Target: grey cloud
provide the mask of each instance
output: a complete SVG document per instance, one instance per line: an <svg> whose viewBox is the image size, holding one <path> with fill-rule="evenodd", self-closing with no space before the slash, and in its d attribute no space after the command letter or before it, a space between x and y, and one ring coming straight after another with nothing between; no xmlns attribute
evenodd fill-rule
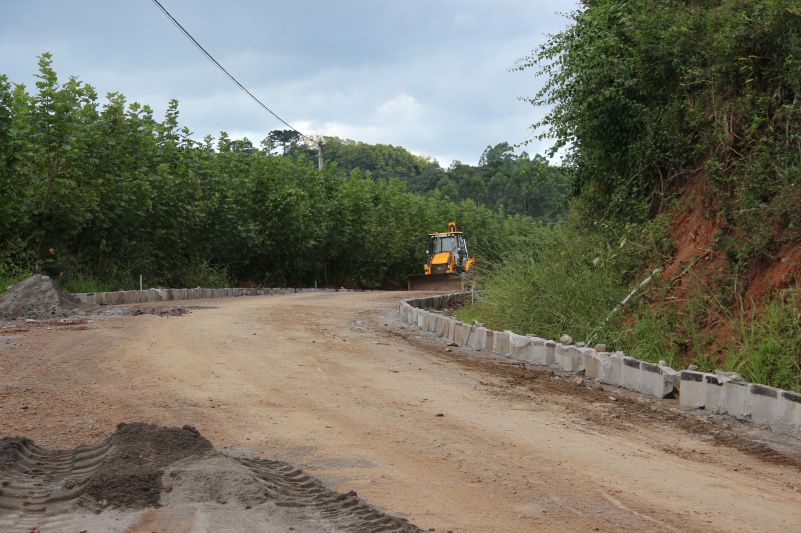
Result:
<svg viewBox="0 0 801 533"><path fill-rule="evenodd" d="M433 155L446 164L453 158L474 163L487 145L503 141L519 142L531 137L528 127L544 113L516 99L534 93L541 82L530 72L508 72L513 63L567 23L556 11L573 10L578 3L462 0L387 2L366 1L228 2L164 0L165 5L226 65L263 100L288 120L324 132L339 131L358 140L402 145L417 153ZM169 98L179 99L182 121L199 136L224 130L258 141L281 124L270 118L221 75L149 2L107 1L66 2L37 0L6 5L0 27L0 70L13 80L30 84L37 54L48 49L54 53L56 70L63 76L75 73L103 93L117 90L162 112ZM548 146L537 141L526 149L530 152L543 151Z"/></svg>

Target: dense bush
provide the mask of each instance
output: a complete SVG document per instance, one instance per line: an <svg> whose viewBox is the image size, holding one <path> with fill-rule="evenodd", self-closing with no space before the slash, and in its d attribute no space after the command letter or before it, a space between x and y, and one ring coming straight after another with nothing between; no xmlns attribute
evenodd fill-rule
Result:
<svg viewBox="0 0 801 533"><path fill-rule="evenodd" d="M177 102L171 101L163 122L155 119L150 106L126 102L123 96L112 92L101 106L93 88L75 78L59 82L47 53L40 58L38 80L33 94L0 76L0 277L10 278L29 271L42 271L60 278L68 286L100 286L110 288L132 287L142 273L148 285L217 285L246 280L276 284L328 284L351 283L372 287L387 283L402 283L406 275L421 272L427 232L445 228L448 220L456 220L469 235L473 253L490 257L528 232L533 222L525 217L506 217L469 201L461 203L407 192L404 184L396 180L374 180L358 170L346 174L331 166L318 173L315 163L302 155L273 155L269 149L257 149L247 140L231 140L223 131L215 143L211 137L196 142L188 128L179 128Z"/></svg>
<svg viewBox="0 0 801 533"><path fill-rule="evenodd" d="M545 87L528 101L550 106L547 116L533 128L567 153L566 168L574 174L574 195L569 228L555 228L555 239L542 236L541 243L555 242L567 252L564 256L531 248L525 256L511 256L486 276L486 298L477 311L499 326L554 336L563 330L582 338L592 323L604 324L603 339L637 357L654 361L664 359L678 367L694 362L703 368L730 367L757 381L798 389L801 364L796 348L800 328L797 296L798 271L778 281L792 286L783 294L760 293L756 302L747 297L750 282L768 267L784 260L780 252L801 246L801 100L801 7L796 0L593 0L571 15L572 24L519 63L520 70L533 69L547 77ZM681 262L673 252L670 235L697 230L674 224L693 209L712 222L714 234ZM675 266L671 275L651 285L630 302L615 328L598 320L617 303L604 297L633 287L655 267ZM586 264L605 244L619 253L611 270L600 275ZM576 237L559 243L562 230Z"/></svg>

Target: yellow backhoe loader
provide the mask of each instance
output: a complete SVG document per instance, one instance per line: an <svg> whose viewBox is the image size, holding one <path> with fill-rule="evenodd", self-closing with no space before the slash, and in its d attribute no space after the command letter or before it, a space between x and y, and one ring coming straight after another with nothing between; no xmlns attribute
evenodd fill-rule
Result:
<svg viewBox="0 0 801 533"><path fill-rule="evenodd" d="M448 232L441 232L433 233L428 236L427 261L423 266L424 273L420 276L409 276L408 281L408 290L416 291L461 290L467 290L472 282L472 276L475 263L475 258L469 256L465 233L456 230L456 222L448 222Z"/></svg>

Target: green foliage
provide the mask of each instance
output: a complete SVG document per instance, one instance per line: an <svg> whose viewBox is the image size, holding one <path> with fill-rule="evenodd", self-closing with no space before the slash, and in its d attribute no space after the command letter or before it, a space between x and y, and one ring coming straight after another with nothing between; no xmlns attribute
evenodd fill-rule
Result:
<svg viewBox="0 0 801 533"><path fill-rule="evenodd" d="M753 310L749 313L741 307L738 323L740 327L739 341L728 347L726 365L728 369L738 372L746 379L753 382L767 384L786 389L801 392L801 294L796 290L779 294L766 304L764 309L758 313Z"/></svg>
<svg viewBox="0 0 801 533"><path fill-rule="evenodd" d="M506 212L524 214L548 222L555 222L565 215L571 190L571 179L567 172L550 164L541 156L530 157L526 152L516 156L512 146L505 142L486 149L477 167L456 161L444 171L435 160L415 155L400 147L379 144L374 145L331 137L325 137L325 158L348 172L355 170L365 171L375 180L397 179L405 183L410 191L440 196L458 202L470 200L479 205ZM299 146L295 153L304 152L308 158L316 157L312 151Z"/></svg>
<svg viewBox="0 0 801 533"><path fill-rule="evenodd" d="M613 308L628 292L618 266L619 253L598 236L581 232L564 224L550 228L539 227L529 247L502 255L502 261L483 271L480 279L481 301L472 312L478 320L495 329L510 329L521 333L528 332L549 338L558 338L567 332L577 340L585 340L591 337L609 339L616 330L616 318L606 320Z"/></svg>
<svg viewBox="0 0 801 533"><path fill-rule="evenodd" d="M41 55L35 93L0 79L0 276L14 277L25 271L45 272L67 288L135 288L141 273L149 286L218 286L241 280L287 285L357 284L372 288L387 283L402 285L407 275L422 271L426 235L455 219L469 234L472 253L492 257L525 236L533 221L525 217L509 217L470 201L458 203L436 195L422 196L407 191L404 183L395 179L375 179L358 168L346 174L331 164L319 173L315 162L301 152L302 143L291 133L272 134L257 148L247 139L233 140L224 132L197 142L188 129L179 127L178 103L172 100L162 121L154 118L152 109L112 92L101 105L93 88L73 77L63 82L56 76L49 53Z"/></svg>
<svg viewBox="0 0 801 533"><path fill-rule="evenodd" d="M554 150L566 150L566 166L575 178L570 225L607 241L635 244L617 260L623 281L632 286L648 269L674 262L666 231L671 215L690 208L675 201L690 181L704 196L703 207L719 226L711 249L726 259L725 264L696 269L694 263L683 265L679 277L650 286L632 303L623 326L608 338L634 356L648 360L664 359L679 366L693 362L705 369L716 368L725 359L752 380L798 389L799 368L797 347L799 322L797 300L779 299L754 304L761 312L747 316L735 309L758 269L777 261L783 245L801 243L801 119L801 13L796 0L599 0L585 3L571 17L573 24L519 63L519 70L533 69L548 78L542 90L527 100L532 104L550 106L547 116L533 127L542 137L555 139ZM539 285L561 282L558 268ZM512 273L521 267L513 261L502 268ZM736 344L722 348L730 330ZM522 276L518 290L525 290Z"/></svg>
<svg viewBox="0 0 801 533"><path fill-rule="evenodd" d="M801 105L797 99L801 86L801 16L795 1L789 0L710 0L689 3L684 0L602 0L590 3L572 15L574 24L518 64L520 69L535 68L549 78L544 88L529 101L554 106L537 128L569 152L568 160L576 178L576 189L605 207L606 215L639 222L663 207L666 195L701 166L707 170L711 182L732 198L726 204L727 221L736 227L745 213L753 213L750 220L761 225L775 223L796 228L792 235L799 237L799 212L794 201L801 193L797 178L801 153Z"/></svg>

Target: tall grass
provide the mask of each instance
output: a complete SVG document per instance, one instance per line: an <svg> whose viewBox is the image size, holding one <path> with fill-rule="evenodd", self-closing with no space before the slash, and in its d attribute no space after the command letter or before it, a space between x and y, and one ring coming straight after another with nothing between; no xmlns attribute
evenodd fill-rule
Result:
<svg viewBox="0 0 801 533"><path fill-rule="evenodd" d="M766 303L763 309L758 312L753 307L750 312L745 311L741 304L737 322L739 331L738 339L727 348L726 368L738 372L747 380L801 392L801 295L797 289L782 292Z"/></svg>
<svg viewBox="0 0 801 533"><path fill-rule="evenodd" d="M544 228L526 249L507 252L500 261L482 270L479 278L480 302L474 309L456 316L476 319L494 329L509 329L520 332L531 332L541 337L558 338L567 332L577 341L585 340L592 335L597 338L609 338L616 330L617 317L607 321L610 312L627 293L620 271L616 267L616 254L602 239L564 225L551 228Z"/></svg>

